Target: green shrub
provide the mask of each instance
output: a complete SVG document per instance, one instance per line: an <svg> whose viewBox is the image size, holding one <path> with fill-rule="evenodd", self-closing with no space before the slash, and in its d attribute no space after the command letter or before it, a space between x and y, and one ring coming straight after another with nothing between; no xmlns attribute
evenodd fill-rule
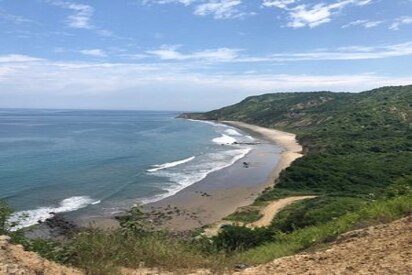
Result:
<svg viewBox="0 0 412 275"><path fill-rule="evenodd" d="M400 178L390 185L388 189L387 194L389 197L398 197L396 196L411 194L412 192L412 175L408 175Z"/></svg>
<svg viewBox="0 0 412 275"><path fill-rule="evenodd" d="M313 199L297 202L280 211L272 223L270 227L272 231L292 232L294 230L305 227L324 223L328 222L350 212L355 211L359 209L366 204L365 200L357 198L341 197L321 197Z"/></svg>
<svg viewBox="0 0 412 275"><path fill-rule="evenodd" d="M260 246L238 254L234 256L234 261L248 263L252 265L265 263L277 258L294 254L316 244L327 242L334 240L338 235L351 230L378 223L389 222L404 216L412 214L412 195L406 195L393 198L376 201L368 204L356 211L348 213L336 219L323 224L311 226L296 230L290 233L279 233L274 237L275 241L266 243Z"/></svg>
<svg viewBox="0 0 412 275"><path fill-rule="evenodd" d="M12 211L5 202L0 201L0 235L7 234L7 220L10 215L12 212Z"/></svg>
<svg viewBox="0 0 412 275"><path fill-rule="evenodd" d="M233 221L245 223L250 223L254 222L258 220L262 217L262 215L259 208L253 208L249 207L243 207L242 209L238 210L235 212L224 218L224 220L228 220Z"/></svg>
<svg viewBox="0 0 412 275"><path fill-rule="evenodd" d="M224 250L225 252L229 252L245 250L262 244L265 242L268 242L272 240L272 233L265 228L261 228L251 229L244 226L229 226L221 230L219 234L212 239L214 244L218 250Z"/></svg>

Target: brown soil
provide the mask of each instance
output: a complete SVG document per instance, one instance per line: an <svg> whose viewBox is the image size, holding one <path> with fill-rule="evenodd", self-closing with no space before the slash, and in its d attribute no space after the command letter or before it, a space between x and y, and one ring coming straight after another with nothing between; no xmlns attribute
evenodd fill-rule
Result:
<svg viewBox="0 0 412 275"><path fill-rule="evenodd" d="M76 275L85 274L81 272L72 268L62 266L44 259L34 253L30 252L24 251L23 247L19 245L13 245L9 243L9 237L5 236L0 236L0 275L40 275L38 274L47 275Z"/></svg>
<svg viewBox="0 0 412 275"><path fill-rule="evenodd" d="M369 227L364 229L349 232L343 235L327 250L281 258L267 264L247 269L237 274L242 275L256 274L269 275L283 274L281 275L310 274L345 274L349 275L356 274L380 274L384 275L391 274L412 274L412 216L405 218L392 223Z"/></svg>

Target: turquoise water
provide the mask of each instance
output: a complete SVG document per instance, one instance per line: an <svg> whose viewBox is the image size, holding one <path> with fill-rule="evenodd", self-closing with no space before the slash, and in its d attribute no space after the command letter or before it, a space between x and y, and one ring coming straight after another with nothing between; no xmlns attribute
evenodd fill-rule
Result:
<svg viewBox="0 0 412 275"><path fill-rule="evenodd" d="M220 124L175 119L178 112L120 111L42 110L0 109L0 199L4 199L18 212L13 219L21 218L20 227L32 225L51 216L55 213L71 212L83 209L90 209L102 215L111 215L135 204L156 201L171 195L188 186L203 179L209 174L229 166L247 154L252 149L245 145L228 145L236 141L253 141L252 137L236 129Z"/></svg>

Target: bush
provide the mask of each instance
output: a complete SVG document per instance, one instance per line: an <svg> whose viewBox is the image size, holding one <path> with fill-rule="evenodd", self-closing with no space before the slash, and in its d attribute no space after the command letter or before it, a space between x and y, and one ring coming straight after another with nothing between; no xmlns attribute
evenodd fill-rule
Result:
<svg viewBox="0 0 412 275"><path fill-rule="evenodd" d="M407 175L409 176L402 177L397 180L392 184L389 187L387 193L389 197L395 197L403 195L411 194L412 192L412 175Z"/></svg>
<svg viewBox="0 0 412 275"><path fill-rule="evenodd" d="M10 215L12 212L12 211L8 206L7 204L1 201L0 202L0 235L7 234L7 220Z"/></svg>
<svg viewBox="0 0 412 275"><path fill-rule="evenodd" d="M252 229L242 226L230 226L223 229L218 235L213 238L213 242L218 250L223 250L226 252L232 252L237 251L244 250L263 244L264 242L268 242L272 240L272 233L265 228L260 228Z"/></svg>
<svg viewBox="0 0 412 275"><path fill-rule="evenodd" d="M273 221L270 227L272 231L292 232L297 229L328 222L345 214L359 209L366 204L365 200L357 198L341 197L320 197L315 199L298 202L291 205L282 210Z"/></svg>
<svg viewBox="0 0 412 275"><path fill-rule="evenodd" d="M412 214L412 195L406 195L393 198L376 201L366 205L360 209L356 211L348 213L334 220L321 224L298 229L290 233L278 233L275 237L275 241L268 243L238 254L234 256L234 261L247 263L252 265L265 263L271 261L276 258L282 257L294 254L316 244L322 243L334 240L338 235L351 230L356 229L378 223L389 222L404 216Z"/></svg>

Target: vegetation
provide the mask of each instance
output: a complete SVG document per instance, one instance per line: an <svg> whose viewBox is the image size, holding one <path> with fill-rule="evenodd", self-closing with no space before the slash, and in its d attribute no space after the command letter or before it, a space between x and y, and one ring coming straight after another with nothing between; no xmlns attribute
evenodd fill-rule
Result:
<svg viewBox="0 0 412 275"><path fill-rule="evenodd" d="M407 195L394 198L376 201L354 212L350 212L336 219L329 222L298 229L290 233L285 233L279 232L274 236L275 241L270 242L252 249L246 251L235 256L236 261L245 262L249 264L259 264L267 262L280 257L291 255L312 246L332 241L340 234L344 233L351 230L378 223L389 222L404 216L412 214L412 195Z"/></svg>
<svg viewBox="0 0 412 275"><path fill-rule="evenodd" d="M244 223L250 223L254 222L258 220L263 216L260 212L260 208L252 206L246 206L248 207L243 207L235 212L224 218L226 220Z"/></svg>
<svg viewBox="0 0 412 275"><path fill-rule="evenodd" d="M346 205L340 213L334 213L334 218L344 214L346 210L352 211L358 208L361 204L373 199L378 199L383 196L386 189L392 182L410 174L412 170L412 86L400 86L398 87L385 87L357 94L349 93L316 92L308 93L280 93L249 97L237 104L207 113L188 115L199 119L226 120L236 120L284 130L296 133L299 141L304 147L305 156L297 160L281 174L274 188L265 192L258 198L257 202L263 202L293 195L315 194L321 197L316 200L303 202L289 210L287 227L291 230L291 226L301 227L305 224L312 224L325 221L325 217L313 215L304 210L313 206L336 210L338 204L343 201ZM312 221L290 222L304 217Z"/></svg>
<svg viewBox="0 0 412 275"><path fill-rule="evenodd" d="M365 201L357 198L343 197L328 197L324 198L321 197L312 199L306 202L304 201L293 204L280 212L272 223L270 229L275 232L278 231L286 233L292 232L298 229L306 227L319 225L333 220L348 213L356 211L366 205Z"/></svg>
<svg viewBox="0 0 412 275"><path fill-rule="evenodd" d="M262 244L273 240L273 236L272 232L264 228L251 229L244 226L230 226L223 229L217 236L212 238L214 247L219 251L223 250L228 253L236 251L242 251Z"/></svg>
<svg viewBox="0 0 412 275"><path fill-rule="evenodd" d="M89 229L76 233L68 240L62 243L40 240L28 240L19 233L12 233L13 241L22 244L27 248L33 250L50 259L82 268L91 274L114 274L119 266L135 268L142 264L173 270L213 267L216 272L232 267L234 263L259 264L333 240L341 233L374 223L387 222L412 213L412 130L412 86L386 87L357 94L321 92L305 93L280 93L250 97L237 104L204 114L186 114L185 117L219 120L236 120L294 132L304 148L305 156L297 160L288 168L282 172L276 183L276 188L269 189L258 198L254 205L264 205L268 201L294 195L305 195L316 194L317 198L292 204L279 213L277 218L269 227L255 230L240 226L227 226L215 237L210 240L200 236L177 236L171 233L152 231L147 225L140 210L136 207L119 220L121 227L117 230L107 232L95 229ZM249 207L247 211L234 213L227 218L248 223L259 218L259 208ZM10 210L0 203L0 234L5 232L4 224Z"/></svg>
<svg viewBox="0 0 412 275"><path fill-rule="evenodd" d="M2 201L0 201L0 235L2 235L6 233L7 232L6 227L7 218L12 212L10 208Z"/></svg>

